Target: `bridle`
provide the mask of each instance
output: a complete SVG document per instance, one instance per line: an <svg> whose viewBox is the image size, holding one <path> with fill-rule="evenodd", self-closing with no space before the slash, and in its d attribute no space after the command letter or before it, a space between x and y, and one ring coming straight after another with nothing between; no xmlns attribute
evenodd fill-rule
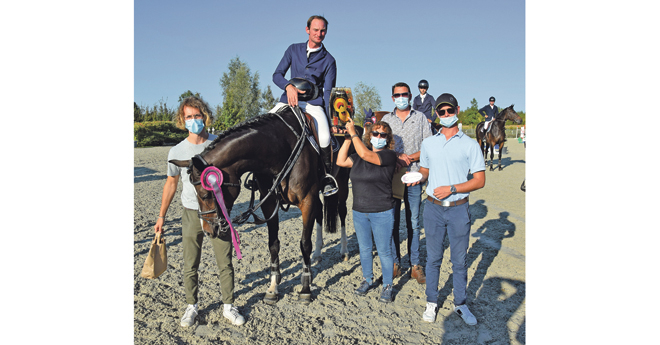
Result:
<svg viewBox="0 0 660 345"><path fill-rule="evenodd" d="M288 211L290 205L282 206L281 203L281 184L282 180L288 176L300 155L304 146L305 140L309 130L304 124L303 115L299 108L295 105L292 109L302 128L302 135L298 134L293 127L284 120L279 113L275 113L294 134L297 139L296 144L283 168L274 179L274 181L266 196L261 198L260 202L256 206L254 205L255 195L258 185L257 181L251 178L254 173L250 172L245 182L244 187L252 191L248 210L237 216L231 219L231 223L239 225L246 223L250 216L254 217L254 221L248 223L259 225L268 222L276 216L280 207L284 212ZM215 209L206 211L197 210L198 216L213 229L217 227L221 233L225 233L230 230L230 222L219 215L222 215L218 208L218 201L214 198ZM193 180L192 168L194 167L201 171L214 165L209 164L199 153L192 158L188 168L189 180L194 187L202 183L201 178L197 181ZM276 206L272 214L266 220L259 217L255 212L274 193L276 197ZM222 186L241 188L241 183L240 178L238 183L222 182ZM212 238L219 236L219 233L210 234L204 230L204 233ZM212 197L212 193L208 193L200 198L204 200ZM208 216L215 213L215 217ZM227 210L231 213L231 208Z"/></svg>

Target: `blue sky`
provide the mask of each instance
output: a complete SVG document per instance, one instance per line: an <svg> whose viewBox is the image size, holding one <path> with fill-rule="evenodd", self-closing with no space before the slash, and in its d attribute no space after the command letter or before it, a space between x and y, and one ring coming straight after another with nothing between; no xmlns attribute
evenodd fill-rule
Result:
<svg viewBox="0 0 660 345"><path fill-rule="evenodd" d="M391 86L400 80L409 83L415 95L419 93L416 86L419 80L426 79L430 83L429 93L435 97L446 91L455 95L462 107L468 107L472 98L476 98L480 106L487 104L488 97L495 96L500 107L515 104L515 110L525 110L525 4L523 0L493 1L419 1L410 3L399 1L330 1L320 2L293 1L200 1L193 6L180 1L149 1L139 0L134 2L134 100L139 105L150 106L162 99L170 106L176 106L179 95L187 90L198 92L214 107L222 102L220 79L231 59L237 56L250 67L251 71L259 73L260 89L270 85L276 98L283 92L272 82L272 74L289 44L307 41L305 29L307 17L316 13L325 16L329 22L327 35L324 44L337 61L338 71L337 86L354 87L358 81L374 86L380 95L384 111L394 107L391 97Z"/></svg>

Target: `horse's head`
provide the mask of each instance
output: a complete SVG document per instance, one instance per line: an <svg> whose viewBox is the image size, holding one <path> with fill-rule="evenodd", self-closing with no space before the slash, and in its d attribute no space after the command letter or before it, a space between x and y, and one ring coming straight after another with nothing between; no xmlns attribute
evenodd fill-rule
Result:
<svg viewBox="0 0 660 345"><path fill-rule="evenodd" d="M189 181L195 189L199 206L198 212L203 230L205 231L213 238L225 233L229 230L229 219L226 220L216 199L215 193L204 188L201 181L202 174L206 168L214 165L207 163L201 155L196 155L192 159L183 161L177 160L168 161L178 166L187 168ZM221 169L223 183L221 186L222 196L228 215L230 214L232 207L240 192L240 182L238 177L231 174ZM233 184L232 181L239 181Z"/></svg>
<svg viewBox="0 0 660 345"><path fill-rule="evenodd" d="M514 107L513 103L512 105L500 111L500 115L505 121L508 120L515 122L516 124L520 124L522 123L522 119L518 115L513 108Z"/></svg>

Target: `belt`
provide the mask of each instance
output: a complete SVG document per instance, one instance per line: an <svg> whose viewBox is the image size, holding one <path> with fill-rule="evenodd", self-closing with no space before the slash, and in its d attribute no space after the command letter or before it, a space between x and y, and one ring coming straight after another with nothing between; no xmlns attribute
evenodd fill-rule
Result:
<svg viewBox="0 0 660 345"><path fill-rule="evenodd" d="M435 204L446 207L456 206L461 205L468 202L470 197L466 197L460 200L456 201L450 201L452 202L446 201L440 201L435 199L428 195L427 200Z"/></svg>

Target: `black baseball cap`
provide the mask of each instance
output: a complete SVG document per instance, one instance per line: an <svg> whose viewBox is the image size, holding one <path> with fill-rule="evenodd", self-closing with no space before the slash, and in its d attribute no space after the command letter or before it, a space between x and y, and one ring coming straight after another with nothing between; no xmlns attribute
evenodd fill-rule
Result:
<svg viewBox="0 0 660 345"><path fill-rule="evenodd" d="M446 104L447 104L455 108L458 107L458 103L454 96L448 93L443 93L437 98L435 107L436 109L440 107L441 105Z"/></svg>

